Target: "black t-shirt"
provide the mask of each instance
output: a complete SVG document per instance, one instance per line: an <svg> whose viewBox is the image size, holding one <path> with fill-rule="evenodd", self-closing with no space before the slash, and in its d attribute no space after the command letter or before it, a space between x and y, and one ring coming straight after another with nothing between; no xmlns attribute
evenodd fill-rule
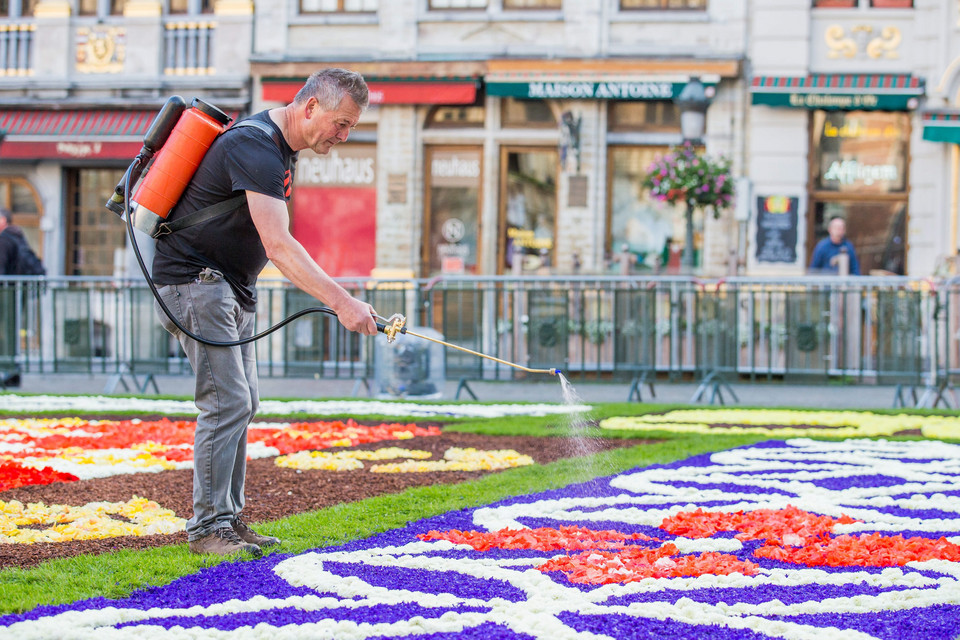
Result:
<svg viewBox="0 0 960 640"><path fill-rule="evenodd" d="M279 199L289 199L296 154L284 140L278 127L264 111L250 117L269 124L276 132L280 145L263 131L255 127L230 128L216 139L206 154L180 200L168 217L169 222L249 190ZM184 284L196 279L200 271L207 267L221 271L232 287L241 306L250 312L256 308L256 278L267 263L265 251L245 201L237 210L185 229L161 237L157 240L152 276L157 285Z"/></svg>

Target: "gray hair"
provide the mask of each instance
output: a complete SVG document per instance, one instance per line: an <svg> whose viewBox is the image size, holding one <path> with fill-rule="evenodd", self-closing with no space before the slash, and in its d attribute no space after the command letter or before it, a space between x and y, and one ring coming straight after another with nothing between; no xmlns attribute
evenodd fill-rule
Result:
<svg viewBox="0 0 960 640"><path fill-rule="evenodd" d="M306 103L312 97L316 98L323 110L331 111L337 108L344 97L349 96L361 110L365 110L369 104L369 97L367 85L362 76L358 73L339 68L328 68L313 73L295 96L294 102L298 104Z"/></svg>
<svg viewBox="0 0 960 640"><path fill-rule="evenodd" d="M0 216L5 220L7 224L12 224L12 212L8 209L4 208L0 208Z"/></svg>

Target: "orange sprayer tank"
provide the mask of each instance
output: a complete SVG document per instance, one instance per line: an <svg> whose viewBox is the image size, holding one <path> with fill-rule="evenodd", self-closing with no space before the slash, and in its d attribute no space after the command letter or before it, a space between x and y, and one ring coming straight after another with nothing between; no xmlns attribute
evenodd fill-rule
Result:
<svg viewBox="0 0 960 640"><path fill-rule="evenodd" d="M137 188L133 200L137 205L134 215L134 226L151 235L155 235L157 228L167 217L182 195L207 151L218 135L224 131L231 118L215 107L195 98L188 109L184 111Z"/></svg>

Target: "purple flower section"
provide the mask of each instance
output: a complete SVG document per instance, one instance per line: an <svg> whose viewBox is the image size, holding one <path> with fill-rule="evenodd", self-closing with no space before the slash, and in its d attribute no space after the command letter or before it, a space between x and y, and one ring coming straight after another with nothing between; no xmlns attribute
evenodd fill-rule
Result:
<svg viewBox="0 0 960 640"><path fill-rule="evenodd" d="M871 475L849 476L817 479L810 482L821 487L835 491L842 491L846 489L857 488L886 487L900 485L906 483L903 479L886 476L881 474Z"/></svg>
<svg viewBox="0 0 960 640"><path fill-rule="evenodd" d="M676 487L690 487L702 490L729 490L732 485L725 483L701 483L693 481L675 481L670 484ZM796 493L787 491L781 488L767 487L750 487L751 493L758 494L789 495L796 496ZM742 474L733 474L737 476ZM701 506L705 503L699 503Z"/></svg>
<svg viewBox="0 0 960 640"><path fill-rule="evenodd" d="M446 613L447 609L423 607L413 603L407 603L402 605L383 605L356 608L326 609L315 611L307 611L291 608L239 613L220 616L196 616L161 618L119 624L117 627L137 626L143 624L160 626L167 629L182 627L186 629L214 629L224 631L232 631L242 627L252 627L262 623L275 626L298 625L319 622L323 620L353 620L370 624L392 623L408 619L414 616L420 616L426 619L435 619ZM471 607L460 607L456 610L462 612L477 611L487 611Z"/></svg>
<svg viewBox="0 0 960 640"><path fill-rule="evenodd" d="M769 636L746 629L734 629L713 625L691 625L670 620L638 619L632 616L617 614L598 616L581 616L570 613L564 613L557 617L565 624L579 632L590 632L604 635L622 640L648 639L653 640L688 640L692 638L708 638L712 640L769 640Z"/></svg>
<svg viewBox="0 0 960 640"><path fill-rule="evenodd" d="M485 623L475 627L456 632L428 634L416 636L416 640L535 640L535 637L527 634L515 632L504 626L492 623ZM371 637L369 640L395 640L395 636Z"/></svg>
<svg viewBox="0 0 960 640"><path fill-rule="evenodd" d="M36 619L68 610L99 609L110 606L138 609L148 609L152 607L179 607L184 603L206 606L234 599L246 600L257 594L272 598L282 598L298 595L316 595L314 590L304 587L294 587L274 573L273 568L277 563L289 557L289 554L274 554L260 560L239 562L226 562L191 575L175 580L166 586L136 591L126 598L114 600L100 597L81 601L68 605L42 606L25 613L0 616L0 626L5 626L18 621Z"/></svg>
<svg viewBox="0 0 960 640"><path fill-rule="evenodd" d="M810 615L771 618L812 626L857 630L883 640L902 640L906 638L921 638L925 640L955 640L960 634L960 605L937 605L920 609L910 609L864 614L855 613Z"/></svg>
<svg viewBox="0 0 960 640"><path fill-rule="evenodd" d="M787 605L796 604L812 601L820 601L831 598L847 598L853 596L872 596L896 589L886 589L859 584L847 584L843 585L823 585L804 587L789 587L778 585L762 585L736 589L726 588L701 589L696 591L684 591L644 592L613 598L603 603L609 605L627 605L640 602L650 602L673 601L681 597L688 598L697 602L713 605L721 603L731 604L740 603L755 605L774 600L778 600ZM901 589L911 588L905 586Z"/></svg>
<svg viewBox="0 0 960 640"><path fill-rule="evenodd" d="M527 599L522 591L503 581L478 579L460 573L448 571L444 572L438 571L425 572L397 567L387 567L324 561L324 569L338 575L347 576L356 576L370 584L390 589L401 587L406 590L430 593L447 593L463 598L473 598L486 599L496 597L515 602ZM472 557L476 557L476 553L472 552Z"/></svg>

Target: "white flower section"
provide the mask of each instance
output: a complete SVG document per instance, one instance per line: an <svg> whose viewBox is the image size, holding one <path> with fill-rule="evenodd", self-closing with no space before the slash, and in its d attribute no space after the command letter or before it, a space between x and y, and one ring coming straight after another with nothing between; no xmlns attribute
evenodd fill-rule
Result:
<svg viewBox="0 0 960 640"><path fill-rule="evenodd" d="M440 404L424 404L404 402L359 401L288 401L264 400L259 404L259 414L292 415L299 414L320 415L377 415L423 417L463 417L490 418L527 415L536 416L584 413L592 409L587 405L547 404L519 404L475 405L462 403ZM165 400L142 398L120 398L101 396L22 396L14 394L1 394L0 399L0 410L24 412L47 411L73 411L81 413L128 411L165 414L193 414L198 410L192 401Z"/></svg>
<svg viewBox="0 0 960 640"><path fill-rule="evenodd" d="M102 449L100 450L88 450L79 455L67 457L27 457L17 460L24 466L38 469L49 467L56 471L72 474L83 480L108 477L116 475L140 473L153 473L173 469L193 469L193 461L182 461L176 462L156 457L138 450L128 449Z"/></svg>

